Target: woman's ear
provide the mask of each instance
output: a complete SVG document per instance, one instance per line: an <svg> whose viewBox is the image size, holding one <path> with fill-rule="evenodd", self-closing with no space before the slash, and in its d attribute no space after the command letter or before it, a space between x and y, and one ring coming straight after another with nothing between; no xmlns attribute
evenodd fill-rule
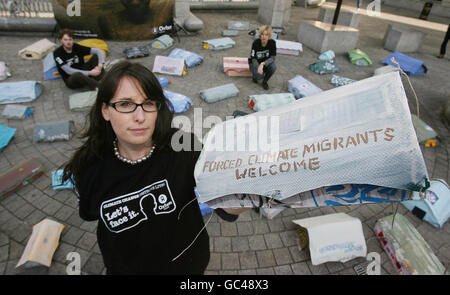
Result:
<svg viewBox="0 0 450 295"><path fill-rule="evenodd" d="M102 110L101 108L103 119L104 117L105 121L110 121L110 110L109 106L105 103L103 101L102 106Z"/></svg>

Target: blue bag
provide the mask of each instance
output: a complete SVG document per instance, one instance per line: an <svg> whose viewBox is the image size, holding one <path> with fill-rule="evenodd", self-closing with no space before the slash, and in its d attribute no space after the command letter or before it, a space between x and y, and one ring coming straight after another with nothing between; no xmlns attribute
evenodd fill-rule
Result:
<svg viewBox="0 0 450 295"><path fill-rule="evenodd" d="M184 95L177 93L172 92L167 90L163 90L163 92L166 97L171 103L173 107L173 112L176 113L181 113L187 111L190 107L192 103L192 99Z"/></svg>
<svg viewBox="0 0 450 295"><path fill-rule="evenodd" d="M393 62L391 60L392 56L399 63L400 67L406 74L411 75L422 75L426 73L427 71L427 67L425 66L423 61L419 60L398 52L394 52L385 59L382 62L382 63L396 67L398 66Z"/></svg>
<svg viewBox="0 0 450 295"><path fill-rule="evenodd" d="M184 50L182 49L176 48L172 50L168 56L168 57L175 58L179 58L184 59L187 66L188 67L193 67L198 65L203 62L203 57L195 53Z"/></svg>
<svg viewBox="0 0 450 295"><path fill-rule="evenodd" d="M168 86L170 82L170 80L168 80L168 78L164 76L165 77L159 77L157 78L159 83L160 83L161 87L163 88Z"/></svg>
<svg viewBox="0 0 450 295"><path fill-rule="evenodd" d="M72 189L75 187L70 179L63 183L62 182L62 178L64 170L62 169L58 170L56 170L52 171L52 186L54 190L67 189Z"/></svg>
<svg viewBox="0 0 450 295"><path fill-rule="evenodd" d="M8 144L14 136L15 135L16 129L15 128L11 128L4 125L0 124L0 151L2 151Z"/></svg>
<svg viewBox="0 0 450 295"><path fill-rule="evenodd" d="M402 204L416 216L428 222L438 228L442 228L443 224L450 218L450 192L448 184L444 180L440 179L441 180L431 180L430 188L425 193L425 198L420 198L419 193L414 191L412 200L403 201Z"/></svg>

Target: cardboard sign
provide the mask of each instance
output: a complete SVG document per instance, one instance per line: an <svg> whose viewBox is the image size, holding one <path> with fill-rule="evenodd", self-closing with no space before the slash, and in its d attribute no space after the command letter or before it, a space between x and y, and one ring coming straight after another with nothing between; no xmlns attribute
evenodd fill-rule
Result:
<svg viewBox="0 0 450 295"><path fill-rule="evenodd" d="M357 257L365 257L367 253L367 249L363 232L361 221L357 218L352 217L344 213L338 213L303 219L293 220L294 223L306 229L308 233L309 248L311 256L311 261L313 265L318 265L327 262L345 262Z"/></svg>
<svg viewBox="0 0 450 295"><path fill-rule="evenodd" d="M185 68L185 63L184 59L179 58L175 58L157 55L155 58L153 69L152 71L156 73L159 73L173 75L182 76Z"/></svg>

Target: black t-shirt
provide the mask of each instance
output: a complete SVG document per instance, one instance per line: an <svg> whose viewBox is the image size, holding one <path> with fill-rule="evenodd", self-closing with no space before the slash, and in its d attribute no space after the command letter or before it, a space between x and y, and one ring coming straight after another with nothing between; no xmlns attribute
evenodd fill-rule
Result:
<svg viewBox="0 0 450 295"><path fill-rule="evenodd" d="M273 39L269 39L268 42L264 48L261 43L261 39L256 39L253 43L251 52L250 59L257 59L258 63L264 62L266 60L270 57L276 56L276 43Z"/></svg>
<svg viewBox="0 0 450 295"><path fill-rule="evenodd" d="M150 158L136 165L125 164L114 156L112 149L105 152L105 161L98 161L88 169L80 178L77 188L80 198L79 204L80 216L86 220L98 220L97 237L108 274L202 274L208 264L210 256L208 232L204 229L193 245L177 259L173 263L172 260L189 246L204 226L204 222L196 199L185 207L178 218L181 209L195 198L194 188L195 184L194 171L199 152L156 151Z"/></svg>
<svg viewBox="0 0 450 295"><path fill-rule="evenodd" d="M67 53L62 46L61 46L54 51L54 58L58 69L64 80L65 81L70 75L65 72L61 67L67 64L68 65L76 69L81 69L80 66L84 64L84 56L89 55L91 50L91 48L74 43L72 49L71 53Z"/></svg>

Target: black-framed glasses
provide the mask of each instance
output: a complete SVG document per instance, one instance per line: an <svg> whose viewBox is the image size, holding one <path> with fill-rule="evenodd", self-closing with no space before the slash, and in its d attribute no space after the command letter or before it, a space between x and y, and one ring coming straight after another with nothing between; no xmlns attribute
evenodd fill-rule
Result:
<svg viewBox="0 0 450 295"><path fill-rule="evenodd" d="M112 107L117 111L121 113L130 113L134 112L137 108L139 106L146 112L155 112L159 110L161 105L160 102L156 101L146 100L146 101L140 104L135 103L130 101L120 101L112 103L107 102L107 105Z"/></svg>

